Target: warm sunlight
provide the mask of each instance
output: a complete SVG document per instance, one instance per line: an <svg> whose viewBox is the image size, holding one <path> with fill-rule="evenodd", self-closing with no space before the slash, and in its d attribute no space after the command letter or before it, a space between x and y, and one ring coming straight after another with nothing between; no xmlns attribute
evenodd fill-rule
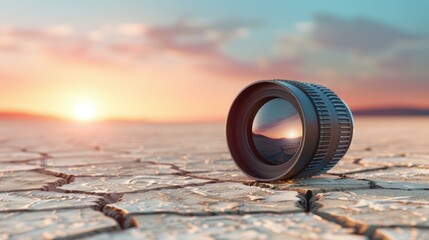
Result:
<svg viewBox="0 0 429 240"><path fill-rule="evenodd" d="M93 104L86 102L82 102L84 103L79 103L75 105L74 110L74 116L77 120L82 121L89 121L94 120L96 116L96 112L95 108Z"/></svg>
<svg viewBox="0 0 429 240"><path fill-rule="evenodd" d="M297 133L296 132L291 130L291 131L288 132L287 135L288 138L296 138L297 137Z"/></svg>

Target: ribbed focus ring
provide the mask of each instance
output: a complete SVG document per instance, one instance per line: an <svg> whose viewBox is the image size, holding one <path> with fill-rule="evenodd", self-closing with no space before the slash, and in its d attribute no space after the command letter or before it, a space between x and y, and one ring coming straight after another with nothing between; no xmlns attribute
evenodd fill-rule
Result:
<svg viewBox="0 0 429 240"><path fill-rule="evenodd" d="M299 175L295 176L295 178L302 178L327 172L330 169L345 155L350 145L353 132L353 119L349 109L345 103L334 93L330 90L320 85L309 83L284 80L275 80L277 81L287 83L293 85L303 91L311 100L318 116L319 126L318 145L311 161Z"/></svg>

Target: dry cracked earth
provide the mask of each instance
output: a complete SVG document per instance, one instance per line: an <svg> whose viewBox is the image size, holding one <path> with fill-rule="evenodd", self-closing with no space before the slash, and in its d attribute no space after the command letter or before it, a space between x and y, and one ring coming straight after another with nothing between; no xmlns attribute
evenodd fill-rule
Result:
<svg viewBox="0 0 429 240"><path fill-rule="evenodd" d="M244 176L235 166L228 152L222 124L147 124L129 123L69 124L52 122L0 121L0 239L198 239L429 239L429 118L397 118L357 118L354 142L344 159L326 174L309 179L266 183L254 181Z"/></svg>

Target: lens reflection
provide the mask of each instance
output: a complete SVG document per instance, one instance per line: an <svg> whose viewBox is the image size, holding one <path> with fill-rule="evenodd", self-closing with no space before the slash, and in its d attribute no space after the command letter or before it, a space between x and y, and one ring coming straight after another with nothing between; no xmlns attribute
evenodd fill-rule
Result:
<svg viewBox="0 0 429 240"><path fill-rule="evenodd" d="M280 98L275 98L265 103L261 108L260 108L255 117L252 126L252 136L255 147L261 156L270 163L276 165L282 164L290 160L297 152L301 143L303 131L302 128L302 123L299 114L293 105L284 99Z"/></svg>

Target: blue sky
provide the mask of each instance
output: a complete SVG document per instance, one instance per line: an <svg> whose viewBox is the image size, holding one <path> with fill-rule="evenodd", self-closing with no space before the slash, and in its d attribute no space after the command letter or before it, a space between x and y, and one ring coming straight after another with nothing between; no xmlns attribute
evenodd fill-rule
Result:
<svg viewBox="0 0 429 240"><path fill-rule="evenodd" d="M403 1L278 1L269 2L265 1L212 1L186 0L177 2L165 0L153 1L130 0L118 1L103 0L91 1L28 1L3 1L0 13L0 23L7 25L29 26L38 27L55 24L72 24L76 27L82 29L89 29L98 27L102 25L128 22L132 23L141 22L157 25L170 24L180 18L186 17L208 21L218 21L224 19L235 19L245 21L255 21L255 26L250 37L244 42L231 42L227 48L229 52L240 58L253 57L270 54L270 48L280 35L295 31L294 27L296 23L312 21L315 15L322 13L347 18L363 17L391 25L403 30L419 34L429 35L429 28L427 10L429 6L429 2L420 0L411 2Z"/></svg>
<svg viewBox="0 0 429 240"><path fill-rule="evenodd" d="M76 25L83 27L93 27L103 24L142 21L155 24L167 24L174 21L181 16L189 16L198 18L217 19L233 18L240 19L251 19L263 21L265 28L278 29L290 28L294 22L311 20L316 13L330 13L348 18L364 16L379 21L385 22L401 28L420 33L428 33L427 14L429 3L421 0L412 2L402 1L309 1L278 1L269 3L262 1L212 1L186 0L178 2L162 0L154 1L129 0L117 1L102 0L94 1L35 1L25 0L21 1L2 1L0 21L7 24L28 25L42 25L56 23L68 23L72 22Z"/></svg>

